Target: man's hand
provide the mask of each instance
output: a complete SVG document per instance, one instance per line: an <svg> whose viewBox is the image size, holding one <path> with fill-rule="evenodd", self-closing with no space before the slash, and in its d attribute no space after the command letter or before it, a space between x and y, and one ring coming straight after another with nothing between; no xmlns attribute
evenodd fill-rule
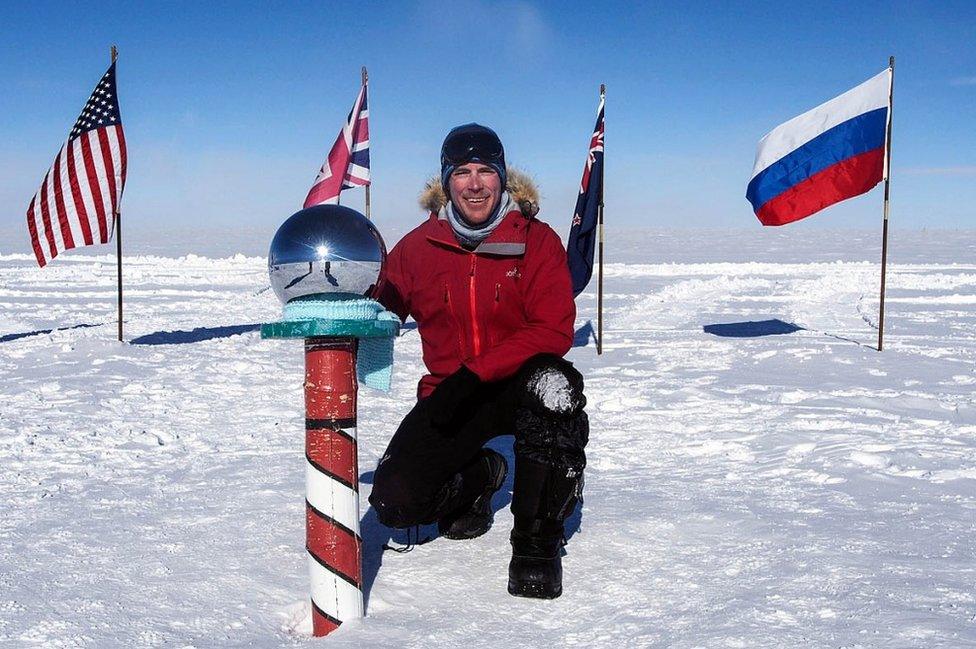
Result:
<svg viewBox="0 0 976 649"><path fill-rule="evenodd" d="M427 399L427 407L431 423L438 429L442 429L453 420L460 410L461 406L475 394L482 383L478 376L465 366L463 364L458 370L444 379ZM445 429L444 434L453 435L453 431L449 434Z"/></svg>

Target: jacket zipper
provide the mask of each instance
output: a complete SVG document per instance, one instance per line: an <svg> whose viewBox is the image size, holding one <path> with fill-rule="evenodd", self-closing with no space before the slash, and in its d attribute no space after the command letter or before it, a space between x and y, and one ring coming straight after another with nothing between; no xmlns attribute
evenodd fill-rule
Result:
<svg viewBox="0 0 976 649"><path fill-rule="evenodd" d="M463 355L464 351L463 340L461 329L461 325L454 308L453 300L451 299L449 286L446 282L444 285L444 301L455 324L457 333L458 352Z"/></svg>
<svg viewBox="0 0 976 649"><path fill-rule="evenodd" d="M495 288L494 301L490 318L487 325L489 345L495 345L497 341L495 339L493 329L493 324L495 320L500 301L500 283L496 283Z"/></svg>
<svg viewBox="0 0 976 649"><path fill-rule="evenodd" d="M477 256L471 253L471 262L469 278L469 302L472 326L473 350L474 357L480 356L480 336L478 328L476 308L475 275L475 265Z"/></svg>

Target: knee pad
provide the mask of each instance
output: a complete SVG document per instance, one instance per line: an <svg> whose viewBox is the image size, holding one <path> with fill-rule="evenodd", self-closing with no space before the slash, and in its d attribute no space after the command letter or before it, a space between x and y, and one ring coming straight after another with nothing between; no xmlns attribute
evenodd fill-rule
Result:
<svg viewBox="0 0 976 649"><path fill-rule="evenodd" d="M530 408L540 413L560 417L574 417L587 405L583 391L584 385L582 376L569 361L550 354L541 354L531 358L524 365L521 371L522 387L524 394L524 403Z"/></svg>

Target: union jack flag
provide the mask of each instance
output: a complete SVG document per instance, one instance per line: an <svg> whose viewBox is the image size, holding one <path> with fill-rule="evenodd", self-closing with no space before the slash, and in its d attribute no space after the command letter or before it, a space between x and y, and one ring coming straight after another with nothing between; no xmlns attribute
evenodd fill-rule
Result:
<svg viewBox="0 0 976 649"><path fill-rule="evenodd" d="M602 201L603 188L604 140L604 99L601 94L596 123L590 142L586 161L580 185L580 191L575 209L567 245L568 261L572 278L574 297L582 292L591 278L594 262L594 253L597 235L597 227L599 206Z"/></svg>
<svg viewBox="0 0 976 649"><path fill-rule="evenodd" d="M370 185L368 112L367 99L367 84L364 83L350 112L347 121L331 149L314 182L304 203L305 208L321 204L338 204L340 192L344 189Z"/></svg>
<svg viewBox="0 0 976 649"><path fill-rule="evenodd" d="M116 66L114 61L96 86L30 204L26 215L32 247L39 266L43 267L61 252L81 246L109 243L113 234L126 176L126 148L116 89Z"/></svg>

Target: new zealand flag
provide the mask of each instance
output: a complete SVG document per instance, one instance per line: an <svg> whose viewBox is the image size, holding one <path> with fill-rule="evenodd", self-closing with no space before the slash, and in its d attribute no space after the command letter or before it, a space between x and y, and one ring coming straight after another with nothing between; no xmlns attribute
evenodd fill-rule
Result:
<svg viewBox="0 0 976 649"><path fill-rule="evenodd" d="M575 209L567 245L568 261L572 279L574 297L583 291L591 278L594 262L594 252L596 243L599 207L603 197L604 129L604 99L601 95L596 124L589 146L588 154L580 186L580 191Z"/></svg>

